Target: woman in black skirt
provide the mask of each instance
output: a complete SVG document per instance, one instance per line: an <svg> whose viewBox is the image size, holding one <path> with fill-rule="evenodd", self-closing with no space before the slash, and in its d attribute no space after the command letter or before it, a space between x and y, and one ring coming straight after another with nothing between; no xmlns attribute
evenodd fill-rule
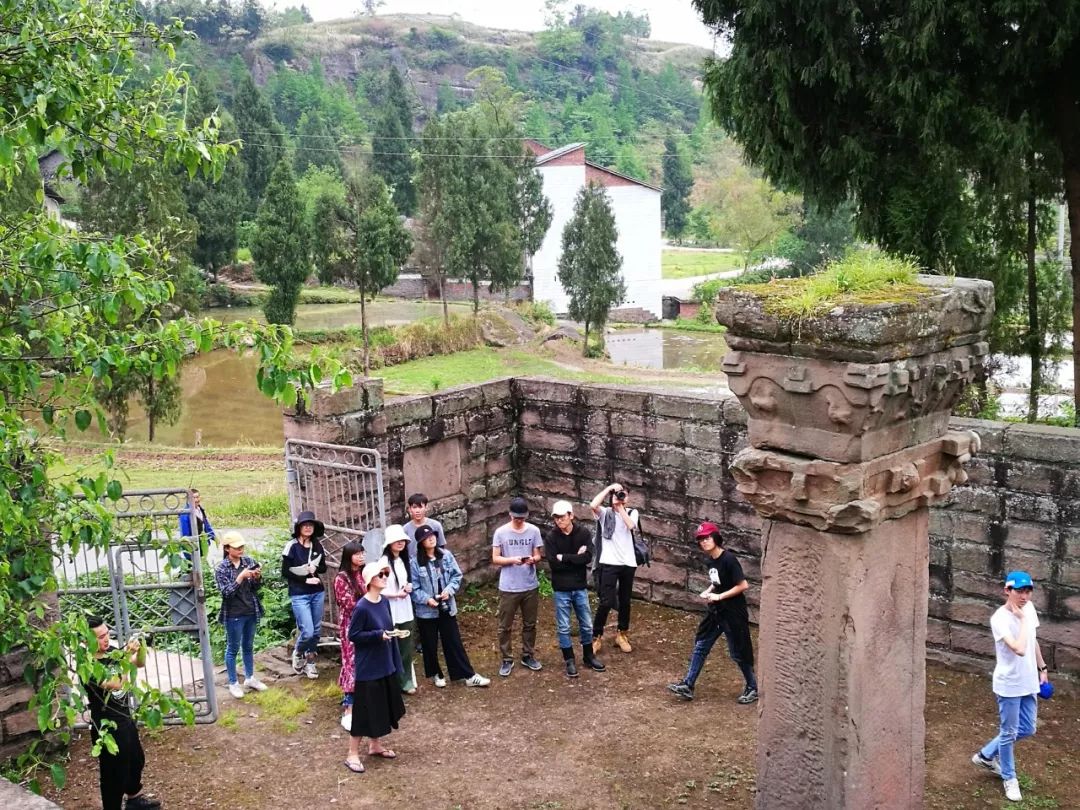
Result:
<svg viewBox="0 0 1080 810"><path fill-rule="evenodd" d="M366 565L361 573L368 590L354 608L347 635L355 649L355 681L350 743L345 766L355 773L364 773L364 766L360 759L360 739L368 736L368 755L393 760L397 754L383 746L380 739L398 727L399 720L406 712L398 679L403 664L396 641L396 632L388 604L381 594L386 586L389 569L384 563L374 562Z"/></svg>

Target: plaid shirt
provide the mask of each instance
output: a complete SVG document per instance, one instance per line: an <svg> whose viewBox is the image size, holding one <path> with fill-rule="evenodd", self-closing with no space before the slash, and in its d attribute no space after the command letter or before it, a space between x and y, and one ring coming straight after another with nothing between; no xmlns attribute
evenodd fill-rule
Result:
<svg viewBox="0 0 1080 810"><path fill-rule="evenodd" d="M257 621L263 617L263 608L257 592L261 587L261 578L247 579L238 584L237 577L243 570L257 566L253 558L246 556L241 556L240 567L235 566L227 556L216 568L214 574L215 584L222 596L222 604L219 613L219 619L223 624L229 617L229 607L239 592L245 589L250 590L255 606L255 617Z"/></svg>

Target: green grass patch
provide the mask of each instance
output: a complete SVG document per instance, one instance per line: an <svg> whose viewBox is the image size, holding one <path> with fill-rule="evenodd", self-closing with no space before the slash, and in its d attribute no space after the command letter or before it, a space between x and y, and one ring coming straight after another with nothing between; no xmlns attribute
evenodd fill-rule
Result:
<svg viewBox="0 0 1080 810"><path fill-rule="evenodd" d="M324 304L359 303L360 297L358 291L339 287L328 287L324 286L313 288L303 287L300 292L299 303L304 304Z"/></svg>
<svg viewBox="0 0 1080 810"><path fill-rule="evenodd" d="M220 503L212 516L220 523L237 526L265 526L282 525L288 523L289 509L287 494L282 485L282 491L253 495L243 494Z"/></svg>
<svg viewBox="0 0 1080 810"><path fill-rule="evenodd" d="M725 253L698 251L662 250L662 279L679 279L706 275L740 269L743 265L743 255L738 252Z"/></svg>
<svg viewBox="0 0 1080 810"><path fill-rule="evenodd" d="M540 375L569 380L614 383L629 383L634 379L626 376L601 375L591 372L572 370L537 354L536 350L516 349L497 349L487 347L453 354L416 360L385 368L380 371L387 393L400 394L430 393L445 388L471 383L478 383L502 377Z"/></svg>
<svg viewBox="0 0 1080 810"><path fill-rule="evenodd" d="M309 710L309 699L305 696L298 696L279 688L271 687L267 691L255 693L248 699L262 710L263 717L273 720L284 732L290 733L295 731L299 728L298 717Z"/></svg>
<svg viewBox="0 0 1080 810"><path fill-rule="evenodd" d="M219 726L232 730L237 729L238 719L238 711L235 709L228 709L220 713L217 722Z"/></svg>
<svg viewBox="0 0 1080 810"><path fill-rule="evenodd" d="M822 314L839 305L868 305L911 302L931 290L917 282L918 267L910 259L893 256L874 250L863 250L850 253L842 259L827 265L822 272L800 278L778 279L766 284L746 285L743 289L756 295L762 299L766 311L777 316L800 319Z"/></svg>
<svg viewBox="0 0 1080 810"><path fill-rule="evenodd" d="M706 323L698 319L692 319L678 318L674 320L669 320L647 324L645 328L662 328L693 332L717 333L721 334L726 332L726 327L716 322Z"/></svg>
<svg viewBox="0 0 1080 810"><path fill-rule="evenodd" d="M236 249L236 263L248 263L252 262L252 256L250 248L246 247L241 247Z"/></svg>

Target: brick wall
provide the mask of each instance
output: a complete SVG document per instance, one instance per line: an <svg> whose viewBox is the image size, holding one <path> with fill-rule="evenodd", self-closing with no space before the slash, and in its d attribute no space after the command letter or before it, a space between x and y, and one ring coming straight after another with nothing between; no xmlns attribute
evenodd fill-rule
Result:
<svg viewBox="0 0 1080 810"><path fill-rule="evenodd" d="M28 705L34 690L24 679L25 655L20 651L16 651L0 657L0 764L28 750L33 742L41 738L38 729L36 713L29 710Z"/></svg>
<svg viewBox="0 0 1080 810"><path fill-rule="evenodd" d="M416 489L417 465L440 469L458 464L459 474L432 478L444 492L431 491L433 512L446 523L449 541L474 579L494 573L488 564L491 531L504 520L508 498L518 492L529 498L537 524L547 531L546 512L557 498L571 499L581 520L590 516L587 505L596 493L616 479L630 488L654 551L654 565L639 572L635 588L640 597L679 607L698 609L693 595L704 588L703 565L689 530L705 517L720 524L727 546L739 556L751 586L748 595L754 615L760 597L760 519L737 491L728 469L732 458L746 443L746 414L733 396L713 398L634 388L522 378L388 402L337 433L356 445L374 442L386 455L389 512L399 516L407 493ZM971 480L932 511L928 656L955 665L985 670L992 664L993 648L986 624L1000 602L1002 573L1013 568L1027 568L1038 581L1035 600L1043 621L1039 633L1044 655L1059 679L1080 680L1080 431L957 419L953 426L977 431L983 437L983 453L969 464Z"/></svg>

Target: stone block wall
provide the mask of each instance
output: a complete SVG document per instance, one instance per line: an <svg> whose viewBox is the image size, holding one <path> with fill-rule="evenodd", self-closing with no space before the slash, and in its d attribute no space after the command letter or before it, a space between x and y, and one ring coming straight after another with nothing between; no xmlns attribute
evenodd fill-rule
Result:
<svg viewBox="0 0 1080 810"><path fill-rule="evenodd" d="M0 657L0 764L28 750L33 742L41 738L38 728L36 713L29 710L28 706L34 690L23 678L25 657L22 651L16 651Z"/></svg>
<svg viewBox="0 0 1080 810"><path fill-rule="evenodd" d="M701 609L695 595L707 585L691 529L704 518L720 524L727 544L739 557L750 584L748 598L754 619L760 595L761 520L737 491L728 465L746 442L746 413L732 394L718 398L632 387L575 383L538 378L515 378L382 403L381 381L368 380L356 390L318 399L313 410L322 417L286 418L288 436L375 447L384 453L388 514L403 521L405 497L415 490L429 494L433 515L444 521L452 548L474 580L495 575L489 561L491 531L506 519L508 497L521 493L531 501L534 521L546 532L550 525L547 513L556 499L570 499L580 520L591 520L588 502L606 485L617 480L629 488L654 552L653 566L640 570L635 587L639 597L682 608ZM928 652L931 658L985 672L993 663L993 645L986 625L1001 600L1003 572L1024 567L1037 579L1035 601L1043 621L1038 635L1055 678L1080 683L1080 431L956 419L952 427L975 430L982 438L982 451L967 467L971 479L930 512L930 590Z"/></svg>

